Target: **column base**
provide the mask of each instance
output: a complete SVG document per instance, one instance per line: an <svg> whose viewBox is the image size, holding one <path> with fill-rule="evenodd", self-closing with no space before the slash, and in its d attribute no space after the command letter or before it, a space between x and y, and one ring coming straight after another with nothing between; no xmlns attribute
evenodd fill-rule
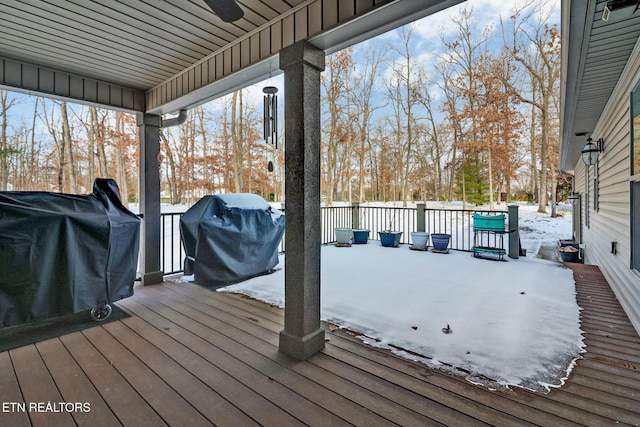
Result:
<svg viewBox="0 0 640 427"><path fill-rule="evenodd" d="M325 331L320 328L303 337L299 337L291 335L284 331L284 330L280 332L279 341L279 351L299 360L305 360L320 350L324 348L325 344Z"/></svg>
<svg viewBox="0 0 640 427"><path fill-rule="evenodd" d="M146 273L142 275L141 280L142 285L150 285L159 283L163 282L163 279L164 275L162 271L158 271L156 272Z"/></svg>

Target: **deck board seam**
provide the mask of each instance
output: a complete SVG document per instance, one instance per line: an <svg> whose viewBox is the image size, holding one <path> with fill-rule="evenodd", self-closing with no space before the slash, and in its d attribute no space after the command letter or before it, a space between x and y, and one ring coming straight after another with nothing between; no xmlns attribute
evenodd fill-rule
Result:
<svg viewBox="0 0 640 427"><path fill-rule="evenodd" d="M267 334L272 334L272 335L272 336L276 337L276 331L271 330L271 328L265 328L263 324L255 324L251 322L247 322L245 316L240 316L239 319L244 323L251 327L261 327L265 329ZM203 301L199 300L194 300L195 303L200 304L205 304ZM267 342L267 344L271 344L275 348L277 348L277 345L272 342ZM245 333L250 334L252 333L243 329L241 330ZM215 294L214 298L218 299L217 298L218 294ZM343 396L347 398L349 397L347 396Z"/></svg>
<svg viewBox="0 0 640 427"><path fill-rule="evenodd" d="M232 375L205 355L180 341L176 341L172 336L166 334L153 322L147 322L160 333L169 338L175 341L182 347L186 349L204 363L213 368L221 374L227 376L230 381L235 382L242 388L249 390L264 401L285 412L284 410L240 379ZM167 318L147 306L140 304L144 309L151 311L154 316L162 317L167 322L173 325L177 329L182 330L192 335L197 339L203 341L208 346L215 346L192 332ZM227 397L223 395L226 400L248 416L258 422L255 414L249 413L244 409L240 407ZM163 350L164 353L173 358L174 357ZM197 372L190 371L192 374L197 375ZM175 359L177 363L181 363L179 360ZM210 387L212 385L206 384ZM146 321L147 319L142 319Z"/></svg>
<svg viewBox="0 0 640 427"><path fill-rule="evenodd" d="M382 352L387 353L383 360L394 359L401 364L407 363L412 365L416 365L420 368L427 370L431 373L427 378L434 376L445 379L445 381L454 381L467 392L470 390L480 390L481 393L486 393L505 399L513 404L525 406L522 402L513 398L520 393L531 395L538 397L545 395L520 389L503 391L490 391L482 386L474 385L461 376L454 375L447 372L431 368L418 362L411 361L387 351L378 349L371 349L372 358L358 353L353 353L359 356L373 361L372 356ZM419 381L429 384L432 384L425 379L417 376L411 372L410 376ZM357 345L361 345L361 343L354 342L350 339L343 339L343 341ZM390 368L402 373L407 374L407 372L390 366ZM461 393L453 392L457 394ZM538 410L536 407L534 410ZM544 413L546 411L540 411Z"/></svg>
<svg viewBox="0 0 640 427"><path fill-rule="evenodd" d="M174 345L184 349L200 358L205 362L214 366L212 363L176 339L172 336L167 334L151 321L139 315L139 308L138 311L133 311L136 319L138 319L149 327L156 331L164 337L174 343ZM221 398L228 402L229 404L248 417L258 423L258 420L257 420L227 397L219 393L209 384L189 369L183 366L182 362L172 355L167 353L164 349L159 348L156 343L151 343L155 346L158 347L161 352L181 366L193 375L199 378L199 381L205 384L205 386L212 390L221 396ZM134 302L143 308L141 309L153 311L137 301ZM126 326L135 332L138 333L134 328L125 321ZM236 381L238 380L230 376L228 377ZM179 325L175 325L181 329ZM217 365L215 369L219 369ZM227 375L223 370L222 372ZM158 315L154 312L155 315Z"/></svg>
<svg viewBox="0 0 640 427"><path fill-rule="evenodd" d="M547 413L553 416L558 416L540 407L540 402L544 402L548 398L548 394L535 393L516 388L507 392L496 391L498 392L486 391L489 393L500 393L500 395L520 405L526 406L543 413ZM473 385L461 377L457 377L442 371L433 370L441 375L461 381L470 386ZM579 418L581 410L572 407L563 403L557 402L550 400L552 402L557 405L561 405L566 408L572 408L573 416L577 416ZM527 398L522 398L527 395L532 395L537 398L533 401L539 406L530 405L530 400ZM566 423L572 423L573 419L563 417ZM373 352L379 352L385 350L376 349L372 349ZM392 353L390 355L397 358L401 358L401 356L397 356ZM552 389L551 392L552 393L559 389ZM534 418L529 421L535 423ZM426 365L424 365L425 368L430 369ZM425 381L420 378L417 378L421 381ZM411 361L405 360L407 362Z"/></svg>
<svg viewBox="0 0 640 427"><path fill-rule="evenodd" d="M240 316L239 319L244 322L251 326L263 327L264 328L264 325L255 325L246 321L246 320L244 317ZM206 304L206 303L200 300L191 299L195 302L193 303L202 304ZM265 328L266 329L268 333L274 333L275 331L270 330L270 328ZM411 408L407 408L410 410L411 410ZM245 332L248 333L250 332Z"/></svg>
<svg viewBox="0 0 640 427"><path fill-rule="evenodd" d="M502 416L507 419L510 418L514 421L513 417L509 414L491 407L451 390L431 384L425 383L422 386L426 389L440 390L440 393L450 394L452 399L457 399L455 405L451 407L451 402L447 403L445 398L438 399L433 394L429 395L425 390L419 392L412 388L399 384L398 380L393 380L386 376L383 377L373 373L384 382L388 382L413 394L422 398L444 406L464 416L475 418L477 421L486 423L491 421L495 422L497 418L492 418L491 415ZM356 369L365 372L369 370L351 364L327 348L321 353L328 357L349 365ZM472 406L481 406L485 408L486 416L477 416L476 412L469 409L466 411L458 407L462 404ZM406 373L387 366L378 364L376 361L370 361L386 370L393 371L397 374L407 375ZM415 381L415 377L411 377L411 380ZM474 412L474 416L469 414Z"/></svg>
<svg viewBox="0 0 640 427"><path fill-rule="evenodd" d="M259 357L266 357L253 349L247 346L243 343L226 334L216 331L209 326L200 322L181 312L176 310L177 313L183 316L193 322L200 324L201 326L221 335L227 340L232 341L236 343L236 345L240 346L248 351L255 353ZM318 406L316 403L310 400L305 396L301 394L296 390L292 389L286 384L278 382L281 386L287 389L291 392L296 394L307 401L311 404ZM229 355L230 357L234 357L234 354L230 352L223 348L221 348L214 343L209 342L209 341L202 337L200 337L223 352ZM226 323L228 327L236 329L241 332L250 335L249 333L237 328L237 325L225 322L219 319L214 319L219 322ZM175 304L171 307L166 305L159 301L155 301L155 302L164 306L168 309L175 309ZM238 361L240 362L250 369L254 370L255 368L243 361ZM266 341L262 341L267 345L271 345L275 350L278 347ZM262 371L256 370L257 373L261 375L265 375ZM201 315L210 316L209 314L200 311ZM260 339L260 337L252 336L256 339ZM186 307L190 307L185 304L180 304ZM262 396L268 399L269 400L268 396ZM273 402L274 405L278 405L277 403ZM333 414L337 417L339 417L337 414ZM252 324L252 321L247 323ZM162 316L162 314L155 312ZM285 407L281 409L286 410ZM322 409L326 411L323 407Z"/></svg>

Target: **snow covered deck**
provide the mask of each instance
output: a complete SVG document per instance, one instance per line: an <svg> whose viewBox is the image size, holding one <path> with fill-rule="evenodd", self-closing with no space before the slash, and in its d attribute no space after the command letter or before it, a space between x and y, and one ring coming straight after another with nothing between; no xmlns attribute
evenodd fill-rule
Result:
<svg viewBox="0 0 640 427"><path fill-rule="evenodd" d="M324 245L321 250L321 319L333 323L336 327L357 332L359 337L373 346L383 347L436 368L449 370L492 388L504 388L512 385L539 391L561 385L583 348L579 319L580 315L572 272L557 262L528 257L503 261L474 258L469 252L451 251L446 255L424 251L411 251L407 245L391 248L381 246L379 240L346 248L335 245ZM250 279L218 290L243 294L280 307L285 305L285 266L284 253L275 273Z"/></svg>
<svg viewBox="0 0 640 427"><path fill-rule="evenodd" d="M619 422L636 426L640 421L640 338L630 324L597 267L573 264L578 300L587 351L577 363L565 385L542 395L517 388L507 391L491 391L463 379L366 345L343 331L327 332L326 348L305 362L293 361L277 351L278 335L283 326L283 310L241 296L209 291L193 284L172 282L137 288L134 296L118 304L131 313L132 317L28 346L0 353L0 395L0 425L80 425L173 426L238 425L458 425L610 425ZM89 403L91 412L24 412L13 410L12 402L44 402L70 402Z"/></svg>

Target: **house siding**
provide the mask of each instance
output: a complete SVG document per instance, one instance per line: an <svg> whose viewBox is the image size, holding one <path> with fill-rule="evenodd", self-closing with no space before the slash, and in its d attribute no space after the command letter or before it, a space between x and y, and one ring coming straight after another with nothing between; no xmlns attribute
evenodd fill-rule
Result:
<svg viewBox="0 0 640 427"><path fill-rule="evenodd" d="M640 332L640 273L631 268L631 184L630 156L631 152L630 117L630 93L640 79L640 41L639 41L609 101L595 127L592 135L594 142L599 138L604 138L604 152L600 153L599 165L589 167L588 197L585 198L587 169L581 160L576 164L574 172L574 190L582 194L582 241L585 245L585 263L598 265L630 319L636 330ZM599 166L599 200L598 209L594 210L594 177ZM612 241L616 246L616 253L612 253Z"/></svg>

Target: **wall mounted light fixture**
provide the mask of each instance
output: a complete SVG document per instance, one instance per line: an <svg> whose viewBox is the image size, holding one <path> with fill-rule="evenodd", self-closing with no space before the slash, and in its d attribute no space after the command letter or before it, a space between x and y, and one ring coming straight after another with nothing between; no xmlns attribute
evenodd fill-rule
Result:
<svg viewBox="0 0 640 427"><path fill-rule="evenodd" d="M584 147L581 152L583 161L586 166L594 165L597 163L599 154L604 151L604 142L603 138L599 138L594 145L592 138L590 137L587 139L587 143Z"/></svg>
<svg viewBox="0 0 640 427"><path fill-rule="evenodd" d="M574 205L578 204L579 200L580 197L578 193L572 192L568 197L568 199L571 205L576 206Z"/></svg>
<svg viewBox="0 0 640 427"><path fill-rule="evenodd" d="M606 2L603 9L602 18L603 21L616 20L626 19L634 15L639 8L640 4L639 0L611 0Z"/></svg>

